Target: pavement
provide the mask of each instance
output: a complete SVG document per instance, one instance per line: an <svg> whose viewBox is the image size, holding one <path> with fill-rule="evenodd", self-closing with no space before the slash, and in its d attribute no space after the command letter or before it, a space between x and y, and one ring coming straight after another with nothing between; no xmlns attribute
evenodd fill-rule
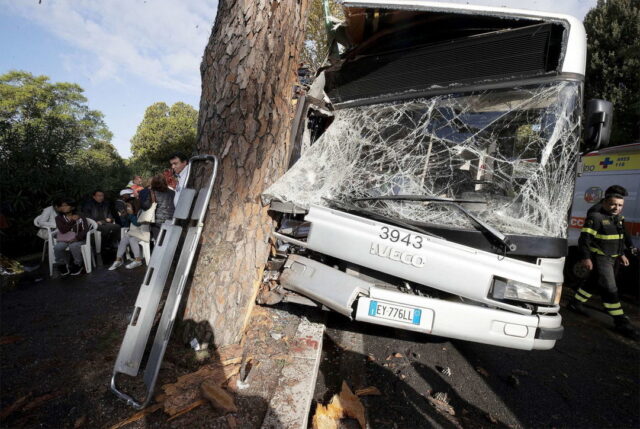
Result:
<svg viewBox="0 0 640 429"><path fill-rule="evenodd" d="M610 318L600 310L598 302L593 302L587 318L562 309L564 336L550 351L521 351L401 331L386 327L352 322L337 314L330 314L327 319L323 355L315 396L315 403L326 403L331 395L339 391L343 379L354 390L374 386L381 390L382 395L362 397L370 428L394 428L505 427L640 428L640 345L613 332ZM637 304L622 303L636 325L639 321Z"/></svg>
<svg viewBox="0 0 640 429"><path fill-rule="evenodd" d="M109 270L109 255L102 255L97 268L91 273L76 277L52 279L34 272L14 289L3 293L0 300L0 427L89 428L113 428L137 413L109 390L111 373L146 268ZM207 403L172 419L155 406L156 411L127 424L126 428L192 428L196 427L245 428L299 428L307 425L322 348L324 325L308 319L296 309L255 307L244 343L242 378L232 378L227 389L234 395L238 412L225 415ZM181 376L192 373L204 365L216 363L216 351L195 351L186 345L178 326L174 331L161 368L156 393L161 393L160 386L174 382Z"/></svg>
<svg viewBox="0 0 640 429"><path fill-rule="evenodd" d="M369 428L529 427L640 428L640 345L613 332L611 321L594 300L586 317L563 310L565 334L552 351L521 351L441 338L351 321L340 315L297 305L256 308L245 345L244 368L234 391L240 413L225 416L206 404L171 420L159 410L125 426L129 428L257 427L270 428L305 428L319 404L327 404L345 381L353 391L374 386L381 395L360 396ZM0 427L110 427L130 417L135 412L111 393L107 384L145 269L106 271L107 262L90 274L55 280L32 278L13 290L3 293L0 302ZM178 333L173 334L157 384L171 383L215 358L186 348ZM636 325L640 320L637 304L622 303ZM354 420L342 420L341 428L359 427Z"/></svg>

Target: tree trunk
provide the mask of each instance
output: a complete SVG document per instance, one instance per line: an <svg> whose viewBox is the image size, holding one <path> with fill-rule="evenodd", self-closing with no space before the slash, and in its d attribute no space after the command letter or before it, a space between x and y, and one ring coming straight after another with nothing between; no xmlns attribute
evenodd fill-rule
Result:
<svg viewBox="0 0 640 429"><path fill-rule="evenodd" d="M212 328L216 347L239 341L261 280L262 272L270 250L269 238L273 223L260 201L261 192L285 172L291 119L293 114L292 90L297 78L297 63L303 42L308 0L220 0L214 28L205 51L201 68L202 88L199 117L198 153L209 153L219 155L220 165L204 229L201 248L183 319L200 324L207 323Z"/></svg>

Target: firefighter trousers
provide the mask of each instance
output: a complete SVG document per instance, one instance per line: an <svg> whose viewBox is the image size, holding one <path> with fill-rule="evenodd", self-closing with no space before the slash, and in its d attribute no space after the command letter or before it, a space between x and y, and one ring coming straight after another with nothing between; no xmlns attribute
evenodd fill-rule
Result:
<svg viewBox="0 0 640 429"><path fill-rule="evenodd" d="M616 258L592 253L591 258L593 265L593 270L584 285L579 288L574 298L584 304L595 293L599 293L602 299L603 305L609 314L613 317L622 317L624 313L619 299L615 276Z"/></svg>

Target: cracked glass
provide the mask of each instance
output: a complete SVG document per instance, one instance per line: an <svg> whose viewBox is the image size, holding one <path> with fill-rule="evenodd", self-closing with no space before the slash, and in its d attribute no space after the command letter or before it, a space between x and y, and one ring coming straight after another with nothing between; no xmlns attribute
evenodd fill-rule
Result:
<svg viewBox="0 0 640 429"><path fill-rule="evenodd" d="M265 202L275 199L307 208L311 205L331 206L330 200L349 202L357 198L410 194L433 197L479 201L462 205L483 220L505 233L557 237L566 237L567 214L572 198L578 153L580 122L581 82L559 81L548 84L443 95L336 110L333 122L314 143L310 143L309 133L304 133L301 159L263 194ZM474 229L470 219L449 205L429 202L393 201L358 201L359 206L391 217L449 228Z"/></svg>

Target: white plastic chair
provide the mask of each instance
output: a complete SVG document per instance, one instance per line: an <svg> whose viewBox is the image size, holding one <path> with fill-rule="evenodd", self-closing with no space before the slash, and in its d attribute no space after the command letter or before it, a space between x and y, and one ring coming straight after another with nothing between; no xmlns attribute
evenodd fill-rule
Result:
<svg viewBox="0 0 640 429"><path fill-rule="evenodd" d="M81 247L81 251L86 272L91 274L93 266L96 266L95 257L91 250L91 238L96 236L94 235L97 231L97 224L94 220L87 218L87 221L89 225L89 230L86 236L85 243ZM49 264L50 277L53 275L53 266L55 262L55 256L53 248L56 243L55 237L57 230L48 228L48 242Z"/></svg>
<svg viewBox="0 0 640 429"><path fill-rule="evenodd" d="M92 272L92 267L96 265L95 258L91 249L91 237L93 237L96 243L96 252L99 253L98 248L99 250L99 238L100 233L97 229L97 222L92 219L88 218L86 219L89 224L89 230L86 236L85 243L81 247L81 251L83 256L83 260L87 274Z"/></svg>
<svg viewBox="0 0 640 429"><path fill-rule="evenodd" d="M95 242L96 249L96 253L101 253L101 233L97 228L97 222L92 219L87 218L87 220L90 220L96 224L96 226L94 230L94 234L93 234Z"/></svg>
<svg viewBox="0 0 640 429"><path fill-rule="evenodd" d="M145 262L146 265L149 265L150 257L151 253L150 248L150 242L146 242L141 240L139 242ZM121 240L123 239L126 233L128 233L129 229L128 227L125 227L121 228ZM133 258L128 247L127 253L130 259Z"/></svg>
<svg viewBox="0 0 640 429"><path fill-rule="evenodd" d="M55 235L57 232L56 228L44 226L39 223L37 217L34 221L34 225L39 228L47 230L47 237L44 241L42 254L41 261L44 261L45 257L45 254L48 254L48 261L50 276L54 275L53 274L53 267L55 260L54 250L53 250L55 242L54 241Z"/></svg>

